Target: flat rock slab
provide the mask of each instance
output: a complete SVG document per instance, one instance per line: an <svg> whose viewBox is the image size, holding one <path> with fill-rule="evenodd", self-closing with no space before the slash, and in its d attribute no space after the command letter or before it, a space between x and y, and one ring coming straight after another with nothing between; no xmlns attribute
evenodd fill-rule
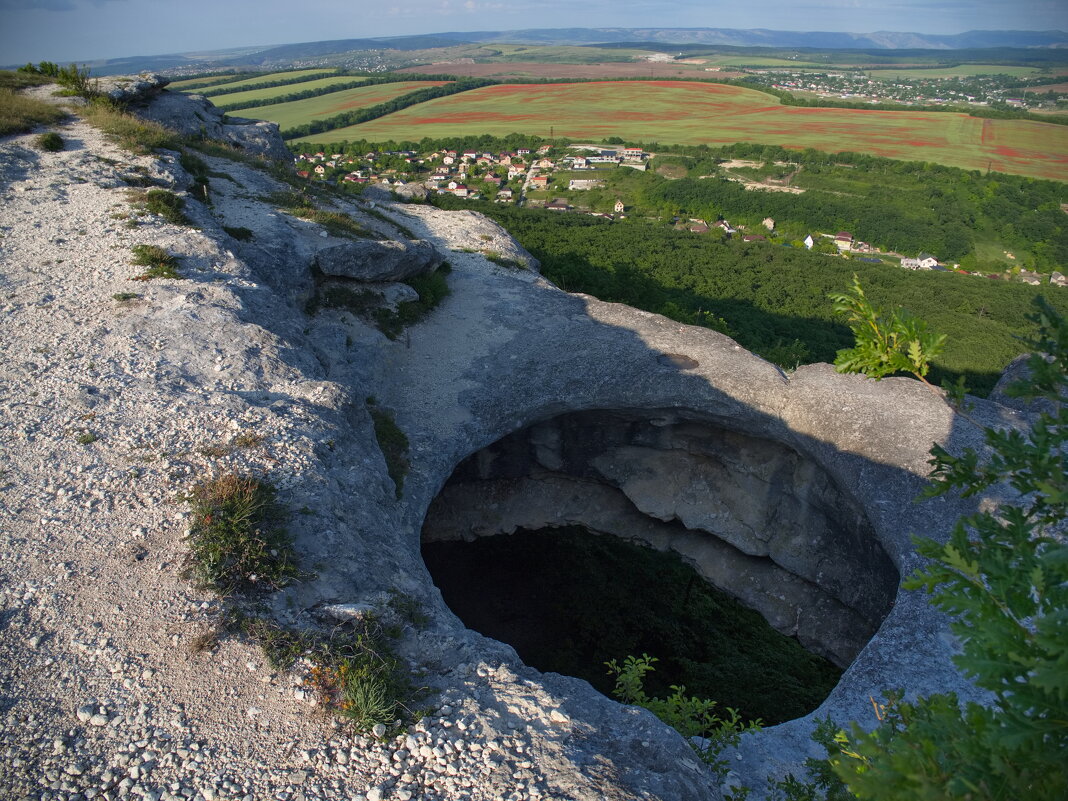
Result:
<svg viewBox="0 0 1068 801"><path fill-rule="evenodd" d="M445 259L430 243L422 241L395 241L362 240L336 245L317 252L317 267L325 275L369 282L383 282L400 281L432 272L438 268Z"/></svg>

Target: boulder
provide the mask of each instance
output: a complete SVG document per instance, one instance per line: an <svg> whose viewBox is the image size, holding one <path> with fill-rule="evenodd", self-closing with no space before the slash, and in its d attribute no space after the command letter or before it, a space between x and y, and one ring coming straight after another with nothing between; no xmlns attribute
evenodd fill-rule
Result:
<svg viewBox="0 0 1068 801"><path fill-rule="evenodd" d="M159 123L183 136L198 137L223 141L236 147L248 154L262 156L275 160L290 160L292 156L281 137L277 124L270 122L240 118L226 117L203 96L160 91L153 96L144 96L144 106L131 110L139 116Z"/></svg>
<svg viewBox="0 0 1068 801"><path fill-rule="evenodd" d="M319 251L317 255L318 269L326 275L368 282L400 281L432 272L442 264L443 258L434 247L425 241L393 241L359 240L329 247Z"/></svg>

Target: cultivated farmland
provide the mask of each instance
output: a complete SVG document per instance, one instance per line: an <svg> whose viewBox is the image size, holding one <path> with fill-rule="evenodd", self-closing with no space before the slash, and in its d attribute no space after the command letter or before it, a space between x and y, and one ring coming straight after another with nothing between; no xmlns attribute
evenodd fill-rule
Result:
<svg viewBox="0 0 1068 801"><path fill-rule="evenodd" d="M626 61L597 63L557 63L508 61L488 63L443 63L400 69L398 73L441 73L469 77L538 78L574 78L593 79L634 78L667 79L683 77L708 78L709 73L704 66L679 62ZM741 77L745 73L718 68L716 78Z"/></svg>
<svg viewBox="0 0 1068 801"><path fill-rule="evenodd" d="M952 67L940 67L930 68L924 67L888 69L874 69L869 72L870 77L881 80L889 80L904 79L910 80L964 78L987 75L1008 75L1013 77L1022 78L1030 77L1038 73L1039 69L1034 67L1018 66L971 64L965 64Z"/></svg>
<svg viewBox="0 0 1068 801"><path fill-rule="evenodd" d="M376 105L418 90L445 84L449 81L405 81L354 88L310 98L267 106L250 108L244 111L239 109L229 113L238 116L244 116L276 122L283 129L331 116L347 111ZM294 84L282 88L294 92ZM219 101L232 97L224 94ZM305 84L296 84L297 88Z"/></svg>
<svg viewBox="0 0 1068 801"><path fill-rule="evenodd" d="M306 137L304 141L327 142L346 139L397 140L484 134L505 135L512 132L595 140L617 135L629 141L715 145L739 142L752 142L831 151L854 151L900 159L929 161L969 169L992 169L1035 177L1068 180L1068 126L1017 120L984 120L957 113L790 107L767 94L730 85L666 81L572 83L568 84L491 86L429 101L366 123Z"/></svg>
<svg viewBox="0 0 1068 801"><path fill-rule="evenodd" d="M213 85L205 88L211 90L235 88L266 82L296 78L306 75L324 74L334 72L334 68L325 67L312 69L296 70L261 74L227 83ZM190 82L179 82L170 86L181 89L181 84ZM203 82L199 79L195 83Z"/></svg>
<svg viewBox="0 0 1068 801"><path fill-rule="evenodd" d="M242 103L250 103L308 90L315 90L337 85L359 81L361 77L348 75L317 79L279 86L220 95L212 98L212 102L218 105L232 105Z"/></svg>

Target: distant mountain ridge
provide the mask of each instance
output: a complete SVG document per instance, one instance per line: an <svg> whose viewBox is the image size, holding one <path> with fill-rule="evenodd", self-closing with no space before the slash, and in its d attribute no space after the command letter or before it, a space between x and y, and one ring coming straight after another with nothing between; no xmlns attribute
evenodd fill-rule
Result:
<svg viewBox="0 0 1068 801"><path fill-rule="evenodd" d="M1068 47L1068 34L1063 31L972 31L951 35L940 35L882 31L871 33L813 32L780 31L764 29L672 28L568 28L564 29L533 29L509 31L461 32L440 33L435 36L471 42L504 41L522 43L565 44L589 44L609 42L648 42L742 46L793 47L848 49L948 49L1011 47L1028 48Z"/></svg>
<svg viewBox="0 0 1068 801"><path fill-rule="evenodd" d="M595 45L655 47L670 50L673 45L681 47L707 46L855 50L969 50L1003 48L1032 49L1068 49L1068 33L1061 31L971 31L950 35L941 35L883 31L870 33L814 32L779 31L767 29L669 28L551 28L498 31L451 32L393 37L360 38L306 42L200 53L146 55L104 60L90 63L95 75L108 75L149 70L162 70L195 67L280 67L288 63L310 60L353 51L380 50L422 50L467 44L502 43L553 45Z"/></svg>

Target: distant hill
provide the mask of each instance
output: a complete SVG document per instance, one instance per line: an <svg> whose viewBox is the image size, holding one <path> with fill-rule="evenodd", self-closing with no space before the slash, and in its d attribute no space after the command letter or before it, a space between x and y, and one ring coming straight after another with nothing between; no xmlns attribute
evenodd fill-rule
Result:
<svg viewBox="0 0 1068 801"><path fill-rule="evenodd" d="M453 43L498 41L551 44L589 44L611 42L643 42L648 43L848 49L927 49L1068 47L1068 33L1061 31L973 31L952 35L934 35L903 32L850 33L830 32L796 32L759 29L669 28L565 28L475 32L456 32L437 34L439 38L452 39Z"/></svg>
<svg viewBox="0 0 1068 801"><path fill-rule="evenodd" d="M528 44L640 46L661 49L691 49L698 46L794 48L800 49L901 51L906 50L939 50L1014 49L1042 50L1068 48L1068 33L1061 31L973 31L952 35L936 35L901 32L849 33L833 32L797 32L760 29L674 28L555 28L502 31L451 32L424 35L332 40L241 48L227 51L128 57L90 62L94 75L108 75L149 70L231 67L279 67L355 51L382 50L423 50L467 44L498 42Z"/></svg>

